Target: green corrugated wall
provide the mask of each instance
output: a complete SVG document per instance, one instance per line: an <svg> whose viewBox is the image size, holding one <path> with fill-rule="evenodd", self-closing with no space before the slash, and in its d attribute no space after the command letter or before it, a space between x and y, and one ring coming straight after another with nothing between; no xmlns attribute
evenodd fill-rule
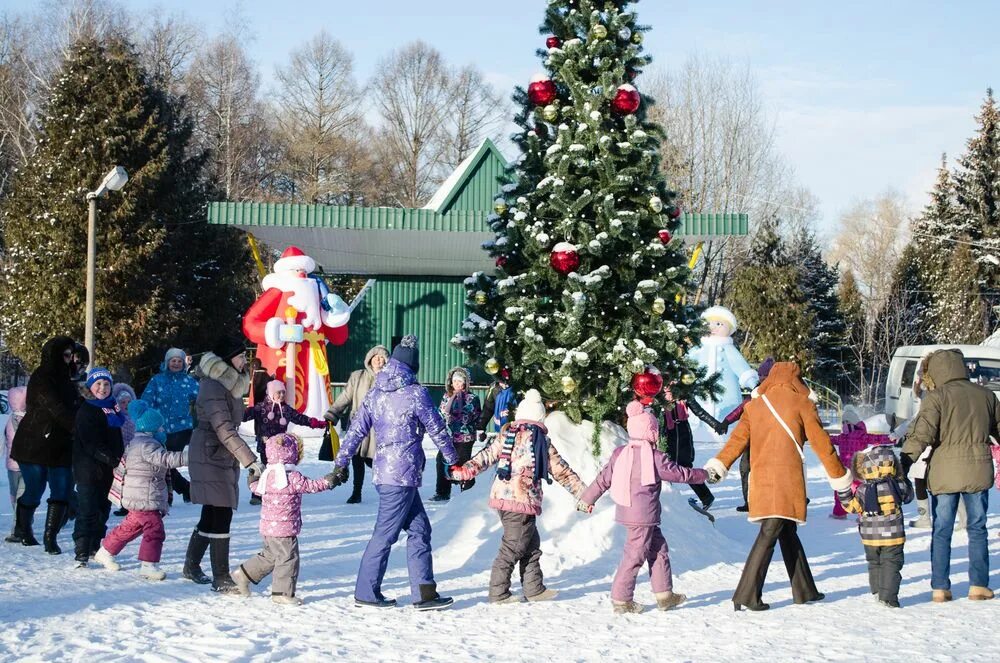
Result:
<svg viewBox="0 0 1000 663"><path fill-rule="evenodd" d="M425 383L443 383L449 369L456 365L467 364L464 355L450 344L450 339L457 332L468 313L464 302L465 290L462 278L418 277L376 277L376 282L353 313L349 326L349 340L343 345L331 349L331 379L335 382L344 382L351 372L361 367L365 355L372 346L379 344L391 349L393 338L412 333L419 337L421 351L418 378ZM474 376L477 382L487 379L481 374Z"/></svg>
<svg viewBox="0 0 1000 663"><path fill-rule="evenodd" d="M505 165L497 158L491 156L481 160L471 173L461 190L442 213L447 213L457 211L487 211L492 210L493 202L499 190L498 179L505 172Z"/></svg>

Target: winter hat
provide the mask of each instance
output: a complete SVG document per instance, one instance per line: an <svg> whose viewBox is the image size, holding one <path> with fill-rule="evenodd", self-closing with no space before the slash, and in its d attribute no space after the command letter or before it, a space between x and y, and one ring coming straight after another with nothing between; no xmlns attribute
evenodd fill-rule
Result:
<svg viewBox="0 0 1000 663"><path fill-rule="evenodd" d="M316 264L314 260L303 252L300 248L293 246L289 246L281 255L281 257L274 263L273 270L275 272L302 270L308 274L316 271Z"/></svg>
<svg viewBox="0 0 1000 663"><path fill-rule="evenodd" d="M103 367L95 367L87 373L86 382L87 389L91 387L99 380L106 380L111 384L115 383L109 370Z"/></svg>
<svg viewBox="0 0 1000 663"><path fill-rule="evenodd" d="M545 419L546 413L540 394L537 389L529 389L524 395L523 399L518 405L515 411L515 420L521 420L541 422Z"/></svg>
<svg viewBox="0 0 1000 663"><path fill-rule="evenodd" d="M416 373L419 369L419 355L418 340L417 336L411 334L403 337L400 342L393 351L390 357L408 366Z"/></svg>
<svg viewBox="0 0 1000 663"><path fill-rule="evenodd" d="M166 351L164 359L164 364L168 364L171 359L176 358L180 358L183 362L187 356L185 352L181 349L177 348L171 348Z"/></svg>
<svg viewBox="0 0 1000 663"><path fill-rule="evenodd" d="M286 386L284 382L277 380L272 380L267 383L266 388L266 392L269 399L275 400L275 396L278 391L286 391Z"/></svg>
<svg viewBox="0 0 1000 663"><path fill-rule="evenodd" d="M646 441L654 444L658 442L659 436L657 419L652 413L645 409L639 401L634 400L627 405L626 412L628 417L627 424L627 431L631 439Z"/></svg>
<svg viewBox="0 0 1000 663"><path fill-rule="evenodd" d="M148 402L137 398L128 404L128 414L133 421L137 432L151 433L155 433L161 429L164 425L165 421L160 412L152 407Z"/></svg>
<svg viewBox="0 0 1000 663"><path fill-rule="evenodd" d="M128 395L131 400L136 400L137 397L132 387L125 383L119 382L114 384L112 391L112 397L116 402L120 402L123 395Z"/></svg>
<svg viewBox="0 0 1000 663"><path fill-rule="evenodd" d="M229 363L231 359L245 352L246 348L244 337L231 334L223 334L215 343L212 348L212 352L221 359Z"/></svg>
<svg viewBox="0 0 1000 663"><path fill-rule="evenodd" d="M714 321L719 321L724 322L730 326L730 334L734 333L738 327L737 320L734 314L727 308L720 306L711 306L701 313L701 318L707 322Z"/></svg>
<svg viewBox="0 0 1000 663"><path fill-rule="evenodd" d="M298 436L291 433L282 433L268 438L265 442L265 450L269 465L276 463L290 465L297 465L302 457L302 440Z"/></svg>

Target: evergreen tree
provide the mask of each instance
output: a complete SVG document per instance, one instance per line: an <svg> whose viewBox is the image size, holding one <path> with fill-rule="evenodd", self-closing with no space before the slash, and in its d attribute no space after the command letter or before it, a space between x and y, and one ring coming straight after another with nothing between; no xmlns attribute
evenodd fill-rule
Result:
<svg viewBox="0 0 1000 663"><path fill-rule="evenodd" d="M31 162L15 176L10 197L3 202L2 219L6 249L0 281L0 309L5 341L19 357L34 362L44 339L60 332L82 339L84 318L87 218L86 192L96 187L106 172L117 163L127 170L131 178L123 190L98 200L95 360L99 363L135 365L146 352L180 339L199 348L224 325L234 326L249 297L246 250L227 232L206 225L207 191L201 175L205 154L189 154L191 123L181 120L179 103L152 86L130 45L117 39L102 44L87 38L75 44L52 84L52 94L41 114L37 150Z"/></svg>
<svg viewBox="0 0 1000 663"><path fill-rule="evenodd" d="M947 270L943 275L943 288L935 294L934 311L934 335L937 343L978 344L990 333L986 331L986 312L984 302L979 293L979 267L976 262L971 248L968 244L962 243L957 245L951 255Z"/></svg>
<svg viewBox="0 0 1000 663"><path fill-rule="evenodd" d="M855 392L859 391L857 387L861 384L860 372L869 364L870 350L866 330L864 298L858 287L853 272L848 269L841 274L838 291L838 310L845 324L844 336L845 340L841 356L842 366L849 381L855 385Z"/></svg>
<svg viewBox="0 0 1000 663"><path fill-rule="evenodd" d="M516 387L536 387L575 421L606 419L632 399L631 380L649 363L660 369L682 397L707 388L687 351L702 332L697 310L683 303L689 275L682 243L673 237L680 213L659 171L661 129L644 120L652 99L641 97L629 83L650 60L642 54L643 28L625 0L549 0L541 33L547 35L547 50L540 52L548 76L515 93L520 131L514 138L523 153L489 220L497 236L484 247L498 264L496 276L476 272L466 282L472 314L453 341L489 370L509 365Z"/></svg>

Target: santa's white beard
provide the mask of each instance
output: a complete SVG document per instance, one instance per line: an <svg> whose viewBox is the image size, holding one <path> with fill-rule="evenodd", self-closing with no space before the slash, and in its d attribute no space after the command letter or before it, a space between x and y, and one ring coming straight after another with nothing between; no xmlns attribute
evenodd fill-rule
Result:
<svg viewBox="0 0 1000 663"><path fill-rule="evenodd" d="M322 325L321 304L319 289L316 281L310 277L301 278L293 274L273 273L264 278L263 285L265 289L277 288L284 292L294 293L287 299L288 303L305 316L300 322L305 328L318 331ZM283 311L277 311L278 317L283 317Z"/></svg>

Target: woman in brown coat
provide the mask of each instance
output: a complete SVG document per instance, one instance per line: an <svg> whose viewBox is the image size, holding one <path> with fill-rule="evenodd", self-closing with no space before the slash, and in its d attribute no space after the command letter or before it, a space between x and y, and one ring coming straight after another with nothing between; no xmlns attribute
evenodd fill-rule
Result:
<svg viewBox="0 0 1000 663"><path fill-rule="evenodd" d="M182 575L201 585L210 582L201 569L200 564L206 550L211 546L212 590L224 593L237 593L237 588L230 578L229 561L230 528L233 512L238 503L240 467L249 469L252 479L263 471L256 456L237 431L245 409L243 401L251 382L245 355L245 343L242 337L228 337L216 343L212 352L205 353L194 373L200 381L196 409L197 426L192 434L189 453L190 491L192 502L203 505L200 520L190 540Z"/></svg>
<svg viewBox="0 0 1000 663"><path fill-rule="evenodd" d="M719 481L747 448L751 447L748 501L750 522L760 522L761 529L748 557L733 599L734 609L766 610L770 606L761 600L762 590L776 542L780 545L783 559L791 581L794 602L798 604L821 600L825 596L817 590L802 546L797 534L797 526L806 522L806 489L803 447L807 439L824 467L835 491L851 486L852 476L842 465L820 420L809 389L801 379L799 367L793 361L775 363L768 377L757 389L727 443L719 453L705 465L712 483Z"/></svg>

